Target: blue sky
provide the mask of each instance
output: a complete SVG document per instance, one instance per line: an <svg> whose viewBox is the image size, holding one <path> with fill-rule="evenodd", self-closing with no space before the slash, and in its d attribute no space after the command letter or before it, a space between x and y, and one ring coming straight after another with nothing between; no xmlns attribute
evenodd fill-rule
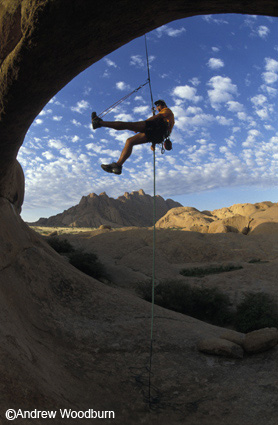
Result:
<svg viewBox="0 0 278 425"><path fill-rule="evenodd" d="M156 155L157 177L157 194L176 200L187 206L210 210L244 202L277 201L278 141L277 109L278 99L278 18L241 15L211 15L188 18L170 23L147 34L151 77L154 99L163 98L175 114L176 123L171 138L175 149L162 155L158 149ZM121 176L106 174L99 165L117 160L127 137L133 134L127 131L119 132L103 128L92 131L90 117L92 111L100 112L146 81L147 77L144 38L140 37L112 53L76 77L49 102L34 121L19 152L18 159L23 167L26 180L26 192L22 215L25 221L34 221L41 217L49 217L77 204L83 196L93 192L99 194L105 191L111 197L116 198L124 193L142 189L149 194L153 193L152 153L149 144L135 147L132 155L125 165ZM140 121L152 115L149 90L146 86L106 116L106 120Z"/></svg>

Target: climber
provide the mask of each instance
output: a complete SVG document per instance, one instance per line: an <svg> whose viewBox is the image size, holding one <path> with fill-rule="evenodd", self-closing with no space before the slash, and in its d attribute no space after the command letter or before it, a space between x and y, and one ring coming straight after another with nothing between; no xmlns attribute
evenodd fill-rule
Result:
<svg viewBox="0 0 278 425"><path fill-rule="evenodd" d="M134 146L151 142L151 149L154 150L157 143L162 143L170 134L174 125L174 116L172 111L167 106L164 100L157 100L155 103L158 114L151 117L144 121L134 122L130 122L112 121L114 122L104 121L98 117L94 111L92 114L92 122L93 130L102 127L111 128L117 130L129 130L138 133L132 137L128 138L119 158L118 161L110 164L102 164L101 166L103 170L109 173L120 174L122 173L122 167L124 163L130 156ZM171 148L171 143L169 138L170 146L165 145L165 149L170 150Z"/></svg>

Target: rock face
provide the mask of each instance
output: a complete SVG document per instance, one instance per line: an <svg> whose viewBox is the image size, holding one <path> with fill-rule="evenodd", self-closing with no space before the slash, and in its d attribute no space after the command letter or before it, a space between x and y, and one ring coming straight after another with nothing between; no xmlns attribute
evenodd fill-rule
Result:
<svg viewBox="0 0 278 425"><path fill-rule="evenodd" d="M85 227L98 227L101 225L107 225L115 227L133 226L142 227L152 225L153 209L153 197L144 193L142 189L139 191L124 194L117 199L108 197L105 192L100 194L99 196L93 193L87 196L83 196L78 205L74 206L60 214L51 217L47 219L42 218L37 222L31 224L41 226L62 226ZM169 209L182 205L170 199L165 200L160 196L156 196L156 216L159 218L166 214Z"/></svg>
<svg viewBox="0 0 278 425"><path fill-rule="evenodd" d="M171 210L157 222L157 227L162 228L178 228L189 231L195 231L203 233L227 233L232 232L237 233L241 233L246 235L250 233L274 233L278 231L278 204L270 202L263 202L254 204L236 204L228 208L224 208L212 211L205 211L201 212L194 208L185 207L175 208Z"/></svg>

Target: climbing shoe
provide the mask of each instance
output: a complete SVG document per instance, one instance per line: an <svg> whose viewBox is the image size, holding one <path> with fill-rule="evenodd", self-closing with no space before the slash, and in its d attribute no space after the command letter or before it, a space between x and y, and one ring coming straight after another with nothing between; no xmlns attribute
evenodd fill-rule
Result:
<svg viewBox="0 0 278 425"><path fill-rule="evenodd" d="M100 122L103 121L102 119L97 116L96 112L92 112L91 116L92 120L92 125L93 129L97 129L97 128L101 127Z"/></svg>
<svg viewBox="0 0 278 425"><path fill-rule="evenodd" d="M118 163L112 163L110 164L101 164L101 168L105 171L109 173L113 173L119 175L122 173L122 166L117 164Z"/></svg>

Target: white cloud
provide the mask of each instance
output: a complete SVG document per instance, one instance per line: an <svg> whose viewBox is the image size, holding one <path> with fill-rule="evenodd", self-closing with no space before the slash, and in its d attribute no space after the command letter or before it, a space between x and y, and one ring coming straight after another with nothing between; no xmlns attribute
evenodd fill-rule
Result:
<svg viewBox="0 0 278 425"><path fill-rule="evenodd" d="M244 108L243 105L236 101L228 101L227 103L228 109L229 111L234 112L239 112L243 111Z"/></svg>
<svg viewBox="0 0 278 425"><path fill-rule="evenodd" d="M229 119L223 116L217 116L216 119L219 124L224 126L228 126L233 125L233 120L231 119Z"/></svg>
<svg viewBox="0 0 278 425"><path fill-rule="evenodd" d="M191 84L196 87L197 86L201 83L199 79L197 77L193 77L190 81Z"/></svg>
<svg viewBox="0 0 278 425"><path fill-rule="evenodd" d="M82 100L78 102L77 103L75 107L71 107L71 109L73 112L77 112L81 114L90 107L90 105L88 101Z"/></svg>
<svg viewBox="0 0 278 425"><path fill-rule="evenodd" d="M141 55L133 55L132 57L131 55L130 65L131 65L141 68L145 67L145 63Z"/></svg>
<svg viewBox="0 0 278 425"><path fill-rule="evenodd" d="M55 121L59 121L58 122L62 120L63 117L61 116L53 116L53 118L51 118Z"/></svg>
<svg viewBox="0 0 278 425"><path fill-rule="evenodd" d="M257 28L257 32L258 36L262 38L266 38L268 35L270 31L268 27L262 25Z"/></svg>
<svg viewBox="0 0 278 425"><path fill-rule="evenodd" d="M248 136L245 142L242 143L242 146L245 147L253 147L254 143L255 143L256 139L260 134L260 132L258 130L254 129L248 131Z"/></svg>
<svg viewBox="0 0 278 425"><path fill-rule="evenodd" d="M175 87L172 93L173 96L176 96L184 100L192 101L192 102L196 103L203 99L201 98L203 97L195 95L197 94L197 89L193 87L186 85L182 86L179 86Z"/></svg>
<svg viewBox="0 0 278 425"><path fill-rule="evenodd" d="M132 115L124 113L120 113L116 115L115 116L115 120L118 121L123 121L125 122L129 121L133 121L133 119Z"/></svg>
<svg viewBox="0 0 278 425"><path fill-rule="evenodd" d="M63 148L64 146L64 144L59 140L54 139L50 139L48 142L48 146L52 148L58 149L59 150Z"/></svg>
<svg viewBox="0 0 278 425"><path fill-rule="evenodd" d="M266 84L271 84L275 83L278 79L278 75L276 73L272 72L266 72L262 74L262 77Z"/></svg>
<svg viewBox="0 0 278 425"><path fill-rule="evenodd" d="M265 67L266 73L265 71L262 75L262 77L266 84L271 84L275 83L278 79L278 61L274 60L276 59L269 58L265 58L265 63L266 61Z"/></svg>
<svg viewBox="0 0 278 425"><path fill-rule="evenodd" d="M171 37L177 37L181 35L182 33L186 32L186 30L183 26L179 29L175 29L170 27L166 25L164 25L157 29L156 28L156 33L159 38L163 36L163 35L167 35Z"/></svg>
<svg viewBox="0 0 278 425"><path fill-rule="evenodd" d="M76 135L72 137L72 142L75 143L79 141L80 139L80 137Z"/></svg>
<svg viewBox="0 0 278 425"><path fill-rule="evenodd" d="M43 120L39 118L38 118L34 121L34 125L39 125L43 124Z"/></svg>
<svg viewBox="0 0 278 425"><path fill-rule="evenodd" d="M62 148L60 151L60 153L68 159L72 160L76 160L77 158L77 157L76 153L72 152L73 151L69 148Z"/></svg>
<svg viewBox="0 0 278 425"><path fill-rule="evenodd" d="M213 89L208 90L208 94L211 104L214 109L219 109L221 103L225 103L233 100L233 95L237 94L237 86L234 84L232 84L231 78L219 76L214 76L209 80L208 85Z"/></svg>
<svg viewBox="0 0 278 425"><path fill-rule="evenodd" d="M278 61L274 59L270 58L266 58L265 61L266 63L265 68L267 71L274 72L278 73Z"/></svg>
<svg viewBox="0 0 278 425"><path fill-rule="evenodd" d="M260 106L264 104L267 100L266 96L260 94L258 95L257 95L251 98L251 102L256 106Z"/></svg>
<svg viewBox="0 0 278 425"><path fill-rule="evenodd" d="M215 70L213 69L218 69L224 67L224 63L221 59L217 58L210 58L207 64L209 68Z"/></svg>
<svg viewBox="0 0 278 425"><path fill-rule="evenodd" d="M117 89L122 91L130 89L130 86L124 82L122 81L116 83L116 87Z"/></svg>
<svg viewBox="0 0 278 425"><path fill-rule="evenodd" d="M105 61L108 66L111 67L118 68L118 67L115 62L110 59L106 58L104 58Z"/></svg>
<svg viewBox="0 0 278 425"><path fill-rule="evenodd" d="M42 153L42 157L43 155L47 160L51 160L55 158L53 154L51 152L47 151L46 151Z"/></svg>
<svg viewBox="0 0 278 425"><path fill-rule="evenodd" d="M145 115L149 113L150 115L150 107L148 106L138 106L133 109L133 112L136 114L137 113L141 115Z"/></svg>
<svg viewBox="0 0 278 425"><path fill-rule="evenodd" d="M206 15L201 18L208 23L214 23L219 25L222 24L228 24L228 21L225 20L220 18L215 18L215 16L211 15Z"/></svg>
<svg viewBox="0 0 278 425"><path fill-rule="evenodd" d="M71 123L76 126L78 127L82 125L82 124L75 119L71 120Z"/></svg>

